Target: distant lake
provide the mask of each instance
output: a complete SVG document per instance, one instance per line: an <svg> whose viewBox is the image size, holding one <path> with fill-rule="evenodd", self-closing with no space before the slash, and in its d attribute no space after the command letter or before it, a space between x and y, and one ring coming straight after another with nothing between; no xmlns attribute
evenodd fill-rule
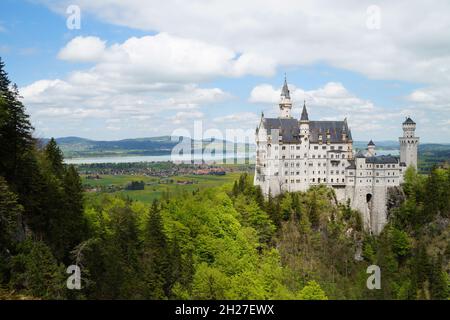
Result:
<svg viewBox="0 0 450 320"><path fill-rule="evenodd" d="M231 163L234 158L240 163L245 163L246 157L249 157L250 163L254 163L255 154L253 153L246 154L242 153L233 154L233 153L223 155L215 154L217 155L195 153L194 155L181 155L175 156L169 155L147 156L122 156L100 157L74 158L64 160L65 164L84 164L107 163L124 163L147 162L164 162L171 161L177 163L190 163L192 159L197 162L202 160L206 162L222 162L225 157L227 163Z"/></svg>

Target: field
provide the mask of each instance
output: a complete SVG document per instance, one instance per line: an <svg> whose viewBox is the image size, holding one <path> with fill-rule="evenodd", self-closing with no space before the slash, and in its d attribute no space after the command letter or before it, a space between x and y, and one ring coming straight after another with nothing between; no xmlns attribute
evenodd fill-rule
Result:
<svg viewBox="0 0 450 320"><path fill-rule="evenodd" d="M175 176L164 179L154 177L134 175L101 175L99 179L88 179L87 175L82 175L82 179L83 185L91 190L87 192L88 196L93 196L102 193L107 193L124 196L136 200L149 203L156 199L160 198L165 194L168 196L179 194L185 192L191 192L195 190L219 186L228 183L232 183L239 178L240 172L232 172L223 176L209 175L189 175ZM145 190L123 190L131 181L144 181L145 185ZM92 191L95 187L98 191ZM182 184L187 182L191 184Z"/></svg>

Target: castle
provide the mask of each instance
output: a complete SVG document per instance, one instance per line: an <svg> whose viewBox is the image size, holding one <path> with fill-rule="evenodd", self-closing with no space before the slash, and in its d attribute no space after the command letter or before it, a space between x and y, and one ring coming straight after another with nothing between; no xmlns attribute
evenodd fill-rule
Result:
<svg viewBox="0 0 450 320"><path fill-rule="evenodd" d="M305 191L311 186L322 184L334 188L338 202L350 201L351 207L361 212L364 228L374 234L379 234L387 221L387 194L389 188L398 186L402 183L405 170L409 166L417 167L417 151L419 140L415 135L416 123L409 116L403 123L403 137L399 137L400 145L400 158L389 155L376 155L375 146L372 140L368 143L366 151L354 154L352 135L346 119L342 121L310 121L305 103L299 120L291 117L292 103L288 86L285 78L279 105L280 113L278 118L266 118L262 115L256 130L256 162L254 184L260 186L265 196L279 194L285 191Z"/></svg>

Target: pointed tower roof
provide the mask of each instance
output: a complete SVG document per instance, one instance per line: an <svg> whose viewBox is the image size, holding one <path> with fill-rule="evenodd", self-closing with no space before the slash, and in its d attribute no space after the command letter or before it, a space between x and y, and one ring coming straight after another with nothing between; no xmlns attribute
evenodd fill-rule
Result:
<svg viewBox="0 0 450 320"><path fill-rule="evenodd" d="M370 141L368 144L368 146L375 146L374 142L371 140Z"/></svg>
<svg viewBox="0 0 450 320"><path fill-rule="evenodd" d="M290 99L290 93L287 82L286 76L285 75L284 84L281 92L281 96L283 96L288 99Z"/></svg>
<svg viewBox="0 0 450 320"><path fill-rule="evenodd" d="M301 115L301 119L299 120L304 121L309 121L308 113L306 107L306 103L304 99L304 103Z"/></svg>
<svg viewBox="0 0 450 320"><path fill-rule="evenodd" d="M417 124L408 116L404 122L402 123L405 124Z"/></svg>

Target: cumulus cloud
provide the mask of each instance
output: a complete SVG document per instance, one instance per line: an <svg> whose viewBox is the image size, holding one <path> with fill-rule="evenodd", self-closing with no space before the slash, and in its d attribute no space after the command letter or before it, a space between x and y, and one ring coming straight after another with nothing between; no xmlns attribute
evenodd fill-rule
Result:
<svg viewBox="0 0 450 320"><path fill-rule="evenodd" d="M57 2L41 0L56 11L63 13L68 4L78 4L86 12L92 13L104 21L115 24L148 31L164 32L187 39L195 39L227 49L233 52L243 53L241 63L253 68L244 61L250 55L254 55L265 65L301 65L319 62L324 62L336 67L344 68L362 73L371 78L409 80L434 83L443 81L450 82L450 48L448 40L448 31L450 27L450 2L441 0L427 1L377 1L376 5L380 8L381 23L378 29L368 29L366 22L369 18L367 8L374 4L372 0L349 0L342 2L327 0L284 1L282 5L277 0L221 1L196 1L194 6L191 2L137 0L124 2L119 0L102 1L98 0L71 0Z"/></svg>
<svg viewBox="0 0 450 320"><path fill-rule="evenodd" d="M244 125L252 127L256 125L258 118L258 117L255 113L251 112L242 112L238 113L235 113L219 117L216 117L212 120L216 123L230 123L240 125L244 124Z"/></svg>
<svg viewBox="0 0 450 320"><path fill-rule="evenodd" d="M58 54L58 58L62 60L72 61L77 62L96 62L101 58L104 53L105 49L105 41L103 41L97 37L82 37L80 36L73 39L63 48L62 48Z"/></svg>
<svg viewBox="0 0 450 320"><path fill-rule="evenodd" d="M361 112L370 112L374 111L374 106L372 102L359 98L347 90L341 83L335 82L330 82L317 89L306 91L293 85L290 85L291 98L298 103L301 103L304 99L309 104L319 108L329 109L343 113L356 111ZM255 103L273 104L279 101L280 98L281 88L275 88L271 85L263 84L255 87L251 90L249 101Z"/></svg>

